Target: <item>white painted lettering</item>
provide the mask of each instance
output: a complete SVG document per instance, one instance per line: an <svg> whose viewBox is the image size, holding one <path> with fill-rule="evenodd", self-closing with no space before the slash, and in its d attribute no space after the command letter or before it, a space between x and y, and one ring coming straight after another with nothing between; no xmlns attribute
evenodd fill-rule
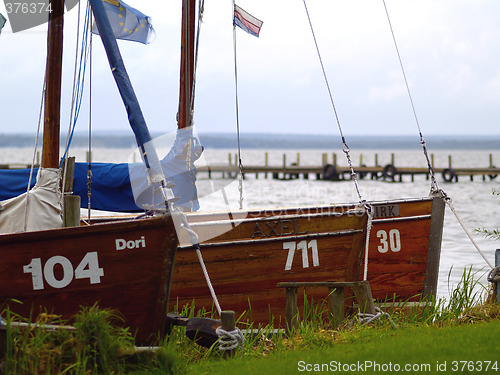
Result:
<svg viewBox="0 0 500 375"><path fill-rule="evenodd" d="M126 241L122 239L117 239L115 240L116 246L116 250L122 250L126 248Z"/></svg>

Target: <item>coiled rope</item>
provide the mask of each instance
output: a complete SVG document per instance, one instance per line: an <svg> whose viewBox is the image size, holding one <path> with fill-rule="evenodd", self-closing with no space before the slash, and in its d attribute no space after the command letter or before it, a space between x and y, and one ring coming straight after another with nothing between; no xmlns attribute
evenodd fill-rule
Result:
<svg viewBox="0 0 500 375"><path fill-rule="evenodd" d="M393 320L391 319L390 314L386 312L382 312L380 308L379 307L375 307L376 314L372 314L364 312L359 312L358 315L359 322L362 324L367 324L372 322L383 317L387 318L391 324L396 330L398 328L397 327Z"/></svg>
<svg viewBox="0 0 500 375"><path fill-rule="evenodd" d="M495 282L500 282L500 266L497 266L490 271L487 278L488 282L492 283Z"/></svg>
<svg viewBox="0 0 500 375"><path fill-rule="evenodd" d="M206 282L219 315L220 316L223 314L216 294L211 281L205 264L202 255L199 243L199 238L196 232L190 227L185 214L176 209L176 214L181 218L181 227L188 233L191 243L195 248ZM237 328L231 331L227 331L221 328L223 327L217 327L216 332L219 338L219 350L224 351L229 351L234 349L240 344L242 348L244 344L244 334Z"/></svg>
<svg viewBox="0 0 500 375"><path fill-rule="evenodd" d="M220 325L216 330L216 334L218 335L219 339L219 351L230 351L237 348L239 346L242 348L244 344L244 336L242 332L237 327L235 330L229 331L224 330Z"/></svg>

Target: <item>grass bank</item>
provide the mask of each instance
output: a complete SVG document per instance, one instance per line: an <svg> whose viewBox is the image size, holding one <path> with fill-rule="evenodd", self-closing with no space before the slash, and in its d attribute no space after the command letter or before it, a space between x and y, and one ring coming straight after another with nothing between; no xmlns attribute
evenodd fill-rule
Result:
<svg viewBox="0 0 500 375"><path fill-rule="evenodd" d="M491 374L500 373L500 362L499 358L500 344L498 337L500 330L500 320L446 327L424 326L409 326L395 330L390 328L366 327L349 332L332 339L330 343L323 342L322 346L295 350L282 350L270 356L249 360L245 357L237 357L230 360L209 361L199 362L189 367L189 373L198 374L229 374L248 375L310 373L330 373L373 374L407 372L405 373L450 374L465 374L476 373ZM290 340L300 340L299 336Z"/></svg>
<svg viewBox="0 0 500 375"><path fill-rule="evenodd" d="M11 374L153 374L239 374L342 373L362 374L377 373L400 373L454 374L467 373L500 374L499 364L500 342L497 337L500 330L500 305L483 298L470 271L464 270L461 282L456 286L448 299L433 300L417 308L405 303L399 311L389 308L396 330L387 316L368 324L362 324L355 315L347 319L336 329L332 329L328 317L328 307L325 301L309 301L301 313L301 321L294 333L288 336L273 331L272 327L256 327L241 320L238 325L240 329L259 328L259 333L246 337L244 345L233 358L224 359L216 344L211 348L201 347L186 337L186 327L175 326L166 340L158 342L155 350L136 350L133 335L125 328L120 328L120 314L95 307L83 309L71 323L76 329L69 330L47 328L47 324L69 324L55 316L43 314L36 319L28 319L24 329L13 328L12 323L23 319L4 311L1 316L7 321L0 373ZM212 317L213 312L197 311L186 306L180 314L192 317L197 316Z"/></svg>

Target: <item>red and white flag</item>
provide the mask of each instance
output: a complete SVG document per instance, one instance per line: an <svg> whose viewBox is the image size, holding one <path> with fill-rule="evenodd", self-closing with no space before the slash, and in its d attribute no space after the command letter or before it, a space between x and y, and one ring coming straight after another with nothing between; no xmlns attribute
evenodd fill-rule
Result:
<svg viewBox="0 0 500 375"><path fill-rule="evenodd" d="M263 23L263 22L251 15L241 8L235 4L234 7L234 15L233 24L239 27L250 34L259 37L260 29Z"/></svg>

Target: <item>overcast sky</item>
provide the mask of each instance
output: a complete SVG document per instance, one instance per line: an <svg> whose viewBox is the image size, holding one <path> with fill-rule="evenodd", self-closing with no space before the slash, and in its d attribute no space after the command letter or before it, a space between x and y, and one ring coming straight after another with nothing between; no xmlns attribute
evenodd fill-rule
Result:
<svg viewBox="0 0 500 375"><path fill-rule="evenodd" d="M494 0L385 0L387 5L423 134L482 135L500 135L500 1ZM259 39L237 29L237 48L240 125L242 132L302 133L337 135L338 131L302 0L239 0L236 4L264 22ZM418 134L382 0L306 0L344 134L369 135L407 135ZM150 16L157 34L154 43L147 45L124 41L119 42L123 57L150 130L154 132L169 132L175 130L178 99L181 0L128 0L128 4ZM232 0L206 0L204 21L201 32L195 111L195 123L199 132L236 132L232 8ZM13 34L7 23L0 36L0 133L34 132L37 126L46 54L46 25ZM128 124L125 111L107 63L99 37L94 37L92 89L92 126L94 130L128 131ZM62 133L68 128L78 9L74 8L66 15L65 28ZM88 85L77 131L86 132L88 125ZM5 6L0 2L0 13L7 16Z"/></svg>

